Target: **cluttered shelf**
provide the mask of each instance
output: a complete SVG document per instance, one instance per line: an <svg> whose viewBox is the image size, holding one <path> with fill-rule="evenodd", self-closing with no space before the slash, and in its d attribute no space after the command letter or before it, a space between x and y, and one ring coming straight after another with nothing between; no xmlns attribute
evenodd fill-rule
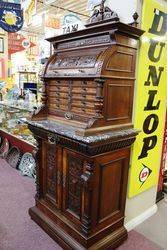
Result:
<svg viewBox="0 0 167 250"><path fill-rule="evenodd" d="M19 119L24 118L30 118L32 115L34 108L33 104L26 106L26 107L22 104L15 103L9 102L0 102L0 118L1 132L4 132L10 136L13 137L12 141L16 138L21 141L34 147L36 146L36 141L28 128L26 124L25 124Z"/></svg>
<svg viewBox="0 0 167 250"><path fill-rule="evenodd" d="M21 142L19 143L24 143L33 148L37 147L36 146L36 142L34 138L32 136L32 141L28 140L30 139L25 138L20 135L16 135L12 134L7 130L2 128L0 128L0 132L1 136L3 134L7 135L11 137L12 136L14 140L18 140Z"/></svg>
<svg viewBox="0 0 167 250"><path fill-rule="evenodd" d="M4 101L0 101L0 157L7 161L10 166L17 169L24 175L35 178L35 166L34 151L36 148L36 141L28 127L21 119L25 118L30 119L36 109L40 106L40 102L38 100L37 95L30 90L25 90L24 92L20 90L15 86L11 89L1 91L1 96Z"/></svg>
<svg viewBox="0 0 167 250"><path fill-rule="evenodd" d="M37 104L33 103L34 104L27 104L29 103L24 104L24 102L12 102L4 101L0 101L0 106L9 107L7 108L12 108L14 110L24 111L28 112L32 112L34 111L34 107L37 107Z"/></svg>

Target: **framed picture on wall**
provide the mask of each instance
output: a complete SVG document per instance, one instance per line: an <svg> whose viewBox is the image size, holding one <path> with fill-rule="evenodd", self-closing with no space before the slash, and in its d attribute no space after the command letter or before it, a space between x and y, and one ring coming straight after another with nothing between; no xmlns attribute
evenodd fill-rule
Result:
<svg viewBox="0 0 167 250"><path fill-rule="evenodd" d="M0 53L4 53L4 38L0 37Z"/></svg>

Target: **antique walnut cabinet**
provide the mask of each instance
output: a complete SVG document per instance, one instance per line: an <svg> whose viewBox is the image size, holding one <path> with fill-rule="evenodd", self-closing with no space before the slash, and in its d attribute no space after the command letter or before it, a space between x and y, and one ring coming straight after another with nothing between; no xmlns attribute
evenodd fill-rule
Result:
<svg viewBox="0 0 167 250"><path fill-rule="evenodd" d="M35 221L56 241L65 249L114 249L127 238L127 232L124 226L124 213L127 185L129 162L130 147L134 141L137 134L132 125L132 114L135 74L135 64L137 48L137 41L143 32L134 26L121 23L116 15L112 19L92 23L83 30L49 39L54 48L54 53L49 59L44 70L42 77L45 84L45 89L43 95L43 105L39 112L33 116L32 120L27 122L38 143L38 150L36 154L37 166L37 182L36 205L29 210L31 218Z"/></svg>

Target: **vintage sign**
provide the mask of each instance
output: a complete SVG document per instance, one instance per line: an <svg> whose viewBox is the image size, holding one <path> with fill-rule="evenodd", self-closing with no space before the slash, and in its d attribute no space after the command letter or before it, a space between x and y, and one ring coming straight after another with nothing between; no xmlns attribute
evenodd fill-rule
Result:
<svg viewBox="0 0 167 250"><path fill-rule="evenodd" d="M22 6L24 14L24 18L25 22L26 25L30 25L31 24L33 19L33 15L35 15L36 14L37 0L22 0Z"/></svg>
<svg viewBox="0 0 167 250"><path fill-rule="evenodd" d="M60 29L60 19L59 19L52 15L45 15L45 27L56 29Z"/></svg>
<svg viewBox="0 0 167 250"><path fill-rule="evenodd" d="M151 0L145 0L143 3L142 28L146 31L141 40L141 45L139 59L137 85L136 96L134 106L135 104L135 117L134 122L135 128L141 130L133 147L130 172L129 191L129 197L132 197L144 191L157 184L161 157L162 146L166 107L165 100L167 96L166 92L167 88L167 73L166 69L167 65L167 11L167 7L162 5L155 1Z"/></svg>
<svg viewBox="0 0 167 250"><path fill-rule="evenodd" d="M35 46L35 44L31 42L30 41L30 40L19 34L15 33L9 33L8 38L8 53L11 54L22 51L31 47Z"/></svg>
<svg viewBox="0 0 167 250"><path fill-rule="evenodd" d="M76 15L72 13L67 14L69 15L64 16L63 24L62 29L62 33L65 34L66 34L77 31L81 29L85 29L83 28L85 27L81 19Z"/></svg>
<svg viewBox="0 0 167 250"><path fill-rule="evenodd" d="M5 31L10 32L16 32L22 28L23 24L23 12L20 4L11 3L7 2L0 2L0 27L4 29Z"/></svg>

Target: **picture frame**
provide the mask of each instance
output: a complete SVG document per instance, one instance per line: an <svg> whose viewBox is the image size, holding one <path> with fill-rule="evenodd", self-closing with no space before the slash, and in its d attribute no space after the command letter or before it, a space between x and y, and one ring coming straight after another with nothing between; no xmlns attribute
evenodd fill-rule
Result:
<svg viewBox="0 0 167 250"><path fill-rule="evenodd" d="M0 53L4 53L4 38L0 37Z"/></svg>

